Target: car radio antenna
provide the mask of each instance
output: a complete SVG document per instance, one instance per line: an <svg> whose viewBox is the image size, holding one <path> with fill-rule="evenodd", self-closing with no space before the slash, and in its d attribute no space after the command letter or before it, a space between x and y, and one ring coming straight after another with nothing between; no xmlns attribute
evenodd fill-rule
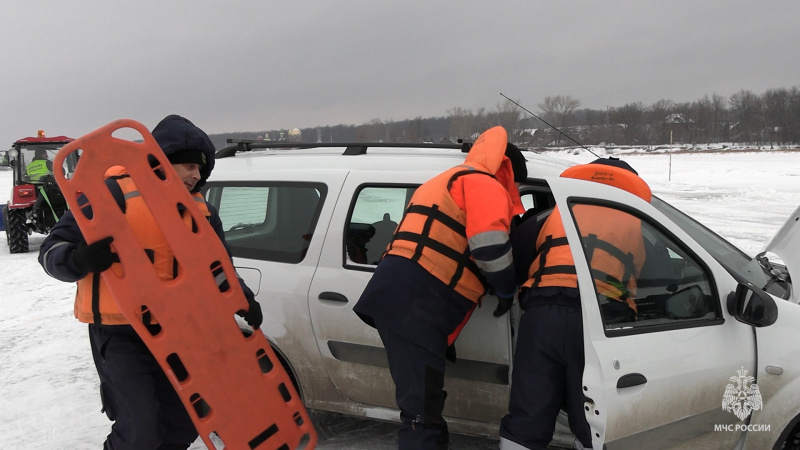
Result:
<svg viewBox="0 0 800 450"><path fill-rule="evenodd" d="M596 157L601 158L597 154L574 139L570 136L560 130L521 105L517 102L508 97L501 92L500 95L526 112L540 121L546 124L582 148L586 150Z"/></svg>

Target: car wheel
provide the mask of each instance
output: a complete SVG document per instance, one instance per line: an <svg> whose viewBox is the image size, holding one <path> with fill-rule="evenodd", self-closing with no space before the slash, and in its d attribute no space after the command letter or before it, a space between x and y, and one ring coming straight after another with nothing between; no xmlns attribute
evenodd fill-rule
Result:
<svg viewBox="0 0 800 450"><path fill-rule="evenodd" d="M271 345L273 352L278 358L281 365L284 370L288 375L292 383L295 390L300 397L300 400L303 401L302 394L299 384L295 375L291 367L288 363L283 354L279 352L275 346Z"/></svg>
<svg viewBox="0 0 800 450"><path fill-rule="evenodd" d="M782 439L776 444L775 448L783 450L800 450L800 422L797 417L787 429L788 433L785 431L782 435Z"/></svg>
<svg viewBox="0 0 800 450"><path fill-rule="evenodd" d="M300 396L300 400L303 401L302 394L299 384L295 375L292 369L284 355L280 352L278 350L275 346L270 343L270 346L273 352L278 359L282 367L289 377L292 383L295 390L298 394ZM241 331L245 337L249 337L254 332L250 329L246 329L242 328Z"/></svg>
<svg viewBox="0 0 800 450"><path fill-rule="evenodd" d="M6 226L7 241L10 253L28 253L28 236L25 221L25 214L24 210L8 210L6 206L4 209L6 218L7 219Z"/></svg>

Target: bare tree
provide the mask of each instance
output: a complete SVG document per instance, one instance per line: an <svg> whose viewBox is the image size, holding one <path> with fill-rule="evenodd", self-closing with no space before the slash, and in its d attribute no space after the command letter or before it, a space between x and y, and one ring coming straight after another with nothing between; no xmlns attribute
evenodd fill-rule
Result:
<svg viewBox="0 0 800 450"><path fill-rule="evenodd" d="M791 97L789 91L783 87L778 89L768 89L762 96L764 120L769 136L771 142L775 140L782 144L786 138L787 129L790 123L790 105Z"/></svg>
<svg viewBox="0 0 800 450"><path fill-rule="evenodd" d="M357 142L380 142L388 139L388 124L376 118L365 124L359 126L356 131L356 136Z"/></svg>
<svg viewBox="0 0 800 450"><path fill-rule="evenodd" d="M789 88L770 89L759 95L744 89L728 97L717 94L707 95L692 102L678 103L665 99L660 100L645 108L640 101L617 107L607 107L603 110L579 109L580 102L569 96L548 96L538 105L541 110L539 117L583 143L612 142L634 144L668 143L671 131L684 142L756 141L764 138L783 143L800 143L800 85ZM485 107L474 111L458 107L449 109L446 116L431 118L419 117L397 121L374 119L361 125L343 125L320 127L302 130L304 136L316 136L325 141L371 141L406 142L439 141L449 137L469 140L492 126L499 125L506 127L511 139L519 144L544 146L560 145L568 139L533 115L528 116L511 100L507 100L488 113ZM287 130L266 130L262 133L251 132L231 133L212 136L216 145L227 137L250 139L261 135L287 139ZM579 124L580 129L564 129ZM536 132L524 133L529 129L538 128ZM680 113L686 117L671 116Z"/></svg>
<svg viewBox="0 0 800 450"><path fill-rule="evenodd" d="M544 118L554 127L561 128L571 125L574 120L574 112L580 106L580 102L570 96L565 96L558 95L554 96L546 96L542 102L538 104ZM554 138L557 145L561 145L563 136L561 133L555 133Z"/></svg>
<svg viewBox="0 0 800 450"><path fill-rule="evenodd" d="M789 90L790 100L789 99L790 125L787 134L787 139L791 142L797 143L800 142L800 88L794 87Z"/></svg>
<svg viewBox="0 0 800 450"><path fill-rule="evenodd" d="M422 142L427 132L426 129L425 120L420 116L418 116L411 120L407 120L405 124L406 126L403 132L403 142Z"/></svg>
<svg viewBox="0 0 800 450"><path fill-rule="evenodd" d="M644 139L643 126L644 128L644 115L645 109L641 102L633 102L625 105L621 107L612 109L609 118L612 124L619 124L622 131L623 143L629 145L640 144Z"/></svg>
<svg viewBox="0 0 800 450"><path fill-rule="evenodd" d="M713 126L711 134L711 142L719 142L720 139L727 139L727 121L725 120L728 112L726 107L728 102L724 97L716 93L713 93L711 99L711 105L713 109L714 118L713 119Z"/></svg>
<svg viewBox="0 0 800 450"><path fill-rule="evenodd" d="M450 136L460 139L469 139L472 134L479 131L478 120L476 116L471 110L467 110L459 107L454 107L446 112L451 117Z"/></svg>
<svg viewBox="0 0 800 450"><path fill-rule="evenodd" d="M674 102L670 100L662 99L657 101L645 110L645 117L647 133L647 144L656 144L669 142L669 134L666 130L666 118L673 113L674 107Z"/></svg>
<svg viewBox="0 0 800 450"><path fill-rule="evenodd" d="M505 101L496 105L497 111L495 114L491 115L489 126L501 126L506 129L510 141L514 141L513 137L520 134L520 124L522 117L522 112L518 106L509 100L505 100Z"/></svg>
<svg viewBox="0 0 800 450"><path fill-rule="evenodd" d="M692 103L689 117L691 121L692 142L710 142L711 133L714 127L714 121L715 121L713 104L711 98L707 95L702 98Z"/></svg>
<svg viewBox="0 0 800 450"><path fill-rule="evenodd" d="M558 95L553 97L549 96L544 98L543 102L538 104L538 106L542 112L543 116L553 125L557 127L567 126L571 125L574 118L574 111L580 106L580 102L570 96L564 96Z"/></svg>
<svg viewBox="0 0 800 450"><path fill-rule="evenodd" d="M761 102L758 96L748 90L742 90L730 96L730 101L731 109L735 119L738 123L736 125L741 131L733 137L738 137L737 141L751 142L753 138L758 136L758 132L761 127L762 120L761 117Z"/></svg>

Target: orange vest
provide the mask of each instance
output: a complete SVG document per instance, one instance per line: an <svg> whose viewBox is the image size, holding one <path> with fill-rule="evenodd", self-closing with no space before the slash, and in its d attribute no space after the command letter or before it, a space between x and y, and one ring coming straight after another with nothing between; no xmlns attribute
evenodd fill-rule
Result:
<svg viewBox="0 0 800 450"><path fill-rule="evenodd" d="M640 221L631 215L613 210L604 209L602 217L592 210L598 207L590 205L576 205L573 209L590 263L597 292L609 298L624 301L635 311L636 279L644 255ZM556 207L546 220L537 238L537 255L528 272L529 278L522 286L529 287L544 287L548 286L577 287L577 276L558 208ZM649 186L637 175L625 169L601 164L587 164L569 168L560 175L564 177L589 180L618 187L634 194L649 202L652 196Z"/></svg>
<svg viewBox="0 0 800 450"><path fill-rule="evenodd" d="M145 204L132 180L126 174L122 168L115 167L108 170L105 177L120 177L115 180L120 187L125 198L125 216L134 234L153 264L154 268L161 278L165 280L173 279L178 269L177 262L160 229L154 226L155 222L151 212ZM77 282L77 290L74 308L75 316L80 322L112 325L129 324L127 320L122 314L101 275L97 273L91 273ZM202 194L192 193L197 205L206 217L211 216ZM193 227L191 215L183 213L183 219L189 229ZM121 275L123 266L115 262L110 269Z"/></svg>
<svg viewBox="0 0 800 450"><path fill-rule="evenodd" d="M463 296L476 303L482 298L487 290L482 276L471 255L466 236L466 216L449 193L450 186L457 177L468 174L476 174L493 175L475 166L460 165L443 172L422 185L416 190L388 248L386 254L404 257L416 262L438 279Z"/></svg>

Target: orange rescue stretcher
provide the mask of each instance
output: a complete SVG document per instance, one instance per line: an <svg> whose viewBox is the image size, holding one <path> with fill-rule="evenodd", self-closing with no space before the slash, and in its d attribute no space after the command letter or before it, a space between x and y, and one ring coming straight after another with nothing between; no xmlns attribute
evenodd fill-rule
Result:
<svg viewBox="0 0 800 450"><path fill-rule="evenodd" d="M248 309L247 301L238 282L222 283L222 289L213 275L222 269L226 280L236 280L236 274L225 248L148 130L136 121L123 119L111 123L64 146L55 159L55 177L88 243L113 235L112 247L120 257L122 271L107 270L101 274L124 315L144 341L170 379L206 445L212 449L218 448L210 437L215 433L227 449L313 449L317 442L316 431L293 384L261 331L245 336L234 318L236 311ZM126 168L171 247L179 265L178 277L164 281L156 273L104 181L104 174L113 165ZM63 166L66 155L78 150L81 158L71 178L65 177ZM192 217L196 231L189 229L178 212L178 205L183 205ZM84 195L93 212L90 219L83 213L77 201ZM142 136L142 142L120 138L132 130ZM147 158L155 158L164 170L155 172ZM154 318L161 327L146 326L144 317Z"/></svg>

